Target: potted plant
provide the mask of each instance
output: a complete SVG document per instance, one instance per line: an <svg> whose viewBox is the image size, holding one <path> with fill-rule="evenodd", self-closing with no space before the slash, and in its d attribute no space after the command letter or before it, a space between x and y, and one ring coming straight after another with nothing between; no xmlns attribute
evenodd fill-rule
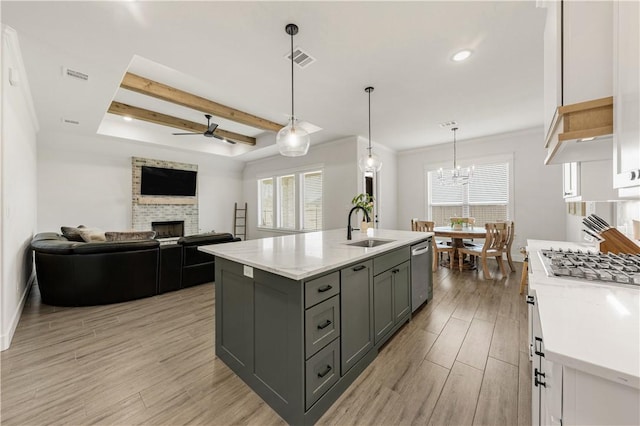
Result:
<svg viewBox="0 0 640 426"><path fill-rule="evenodd" d="M455 230L462 230L463 225L464 221L459 219L455 219L451 220L451 227Z"/></svg>
<svg viewBox="0 0 640 426"><path fill-rule="evenodd" d="M367 216L364 216L362 221L361 228L361 232L366 232L370 225L368 222L371 222L372 220L373 207L374 197L368 194L364 193L360 193L354 197L351 201L354 206L358 206L364 209L369 217L367 221Z"/></svg>

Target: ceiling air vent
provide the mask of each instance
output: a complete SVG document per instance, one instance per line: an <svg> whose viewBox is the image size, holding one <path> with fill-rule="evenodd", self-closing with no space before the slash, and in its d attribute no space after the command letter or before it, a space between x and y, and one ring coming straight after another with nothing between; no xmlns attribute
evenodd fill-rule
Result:
<svg viewBox="0 0 640 426"><path fill-rule="evenodd" d="M305 68L317 60L312 56L298 47L296 47L293 52L293 61L301 68ZM289 51L284 57L287 61L291 61L291 54Z"/></svg>
<svg viewBox="0 0 640 426"><path fill-rule="evenodd" d="M79 121L71 119L63 118L60 120L65 124L69 124L78 125L80 124Z"/></svg>
<svg viewBox="0 0 640 426"><path fill-rule="evenodd" d="M457 125L457 122L452 120L452 121L443 122L438 125L442 128L449 128Z"/></svg>
<svg viewBox="0 0 640 426"><path fill-rule="evenodd" d="M66 67L63 67L63 76L65 77L69 77L81 80L88 81L88 75L79 71L74 70Z"/></svg>

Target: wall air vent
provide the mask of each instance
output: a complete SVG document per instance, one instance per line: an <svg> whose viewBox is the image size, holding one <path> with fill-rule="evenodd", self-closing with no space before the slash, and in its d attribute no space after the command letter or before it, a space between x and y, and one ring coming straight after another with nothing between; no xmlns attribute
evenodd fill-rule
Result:
<svg viewBox="0 0 640 426"><path fill-rule="evenodd" d="M298 47L296 47L293 52L293 57L294 63L298 65L301 68L305 68L317 60L312 56ZM291 61L291 54L289 51L284 57L287 61Z"/></svg>
<svg viewBox="0 0 640 426"><path fill-rule="evenodd" d="M62 68L64 78L65 77L69 77L81 80L88 81L88 75L79 71L78 71L65 67Z"/></svg>

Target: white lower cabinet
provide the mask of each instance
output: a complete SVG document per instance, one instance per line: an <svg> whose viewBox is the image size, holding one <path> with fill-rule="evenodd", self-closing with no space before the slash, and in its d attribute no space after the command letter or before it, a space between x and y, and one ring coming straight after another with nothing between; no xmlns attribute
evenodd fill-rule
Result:
<svg viewBox="0 0 640 426"><path fill-rule="evenodd" d="M623 385L549 360L545 350L544 338L541 327L541 322L534 290L530 290L527 302L529 306L530 348L532 387L532 425L640 425L640 391L632 387Z"/></svg>

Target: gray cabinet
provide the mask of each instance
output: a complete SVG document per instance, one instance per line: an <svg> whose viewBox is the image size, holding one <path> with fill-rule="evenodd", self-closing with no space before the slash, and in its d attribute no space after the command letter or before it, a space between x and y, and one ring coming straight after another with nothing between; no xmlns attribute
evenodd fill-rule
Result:
<svg viewBox="0 0 640 426"><path fill-rule="evenodd" d="M390 331L394 324L393 301L393 283L391 269L374 277L374 311L375 341L376 344Z"/></svg>
<svg viewBox="0 0 640 426"><path fill-rule="evenodd" d="M403 248L387 254L374 258L374 278L373 282L374 304L374 321L375 345L381 344L403 323L409 318L411 310L411 304L409 248Z"/></svg>
<svg viewBox="0 0 640 426"><path fill-rule="evenodd" d="M340 271L341 289L341 333L342 337L341 370L342 376L365 355L373 346L373 297L372 274L372 262L369 261L345 268Z"/></svg>
<svg viewBox="0 0 640 426"><path fill-rule="evenodd" d="M396 324L409 314L411 309L410 278L410 262L407 261L392 270L393 291L394 305L394 322Z"/></svg>

